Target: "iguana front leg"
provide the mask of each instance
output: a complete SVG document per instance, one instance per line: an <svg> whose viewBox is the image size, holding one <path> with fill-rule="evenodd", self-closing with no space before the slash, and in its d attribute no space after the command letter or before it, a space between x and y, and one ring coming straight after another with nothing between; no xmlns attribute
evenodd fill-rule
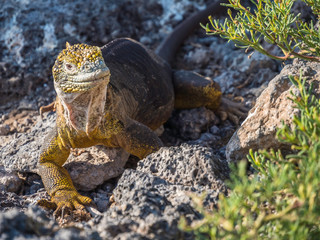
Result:
<svg viewBox="0 0 320 240"><path fill-rule="evenodd" d="M163 146L162 142L154 132L149 128L145 125L134 120L128 119L124 129L121 132L117 134L116 138L120 147L124 149L131 154L136 156L141 159L145 157L149 154L156 151Z"/></svg>
<svg viewBox="0 0 320 240"><path fill-rule="evenodd" d="M49 142L44 147L42 152L40 156L39 169L40 174L46 190L51 197L51 201L41 200L37 203L41 206L49 208L56 208L54 215L58 215L66 209L71 210L75 208L78 209L83 209L85 205L91 203L92 201L90 198L80 195L75 188L73 184L70 176L66 169L62 167L68 157L70 152L70 147L66 146L66 142L61 138L55 129L54 129L49 136Z"/></svg>

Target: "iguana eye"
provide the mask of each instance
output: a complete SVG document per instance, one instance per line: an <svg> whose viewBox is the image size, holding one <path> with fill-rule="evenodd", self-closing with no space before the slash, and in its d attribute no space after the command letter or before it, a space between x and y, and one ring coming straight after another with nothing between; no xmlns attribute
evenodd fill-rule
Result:
<svg viewBox="0 0 320 240"><path fill-rule="evenodd" d="M85 70L89 70L91 66L89 64L85 64L84 66Z"/></svg>
<svg viewBox="0 0 320 240"><path fill-rule="evenodd" d="M67 63L65 65L66 70L71 71L72 71L76 68L75 67L73 64Z"/></svg>

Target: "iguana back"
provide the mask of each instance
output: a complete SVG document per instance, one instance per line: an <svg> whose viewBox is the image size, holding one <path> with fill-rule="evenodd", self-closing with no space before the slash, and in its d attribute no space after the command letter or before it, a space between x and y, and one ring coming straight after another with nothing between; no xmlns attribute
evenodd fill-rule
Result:
<svg viewBox="0 0 320 240"><path fill-rule="evenodd" d="M169 65L162 59L139 43L131 39L124 38L120 38L109 43L101 48L104 60L110 70L111 74L108 94L112 94L112 98L117 102L115 111L121 111L129 117L154 129L160 126L167 120L172 112L174 104L174 90L172 80L172 71Z"/></svg>

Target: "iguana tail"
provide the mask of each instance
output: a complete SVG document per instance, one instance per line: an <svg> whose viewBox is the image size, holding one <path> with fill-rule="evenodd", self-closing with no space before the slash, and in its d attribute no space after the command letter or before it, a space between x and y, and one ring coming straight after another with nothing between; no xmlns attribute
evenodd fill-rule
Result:
<svg viewBox="0 0 320 240"><path fill-rule="evenodd" d="M216 17L221 15L225 13L226 7L219 5L226 1L216 0L211 4L207 8L201 11L197 12L193 14L181 23L163 40L155 51L155 53L166 61L170 64L174 59L176 53L181 44L187 36L189 36L196 27L199 27L200 22L205 22L208 18L209 15L213 15Z"/></svg>

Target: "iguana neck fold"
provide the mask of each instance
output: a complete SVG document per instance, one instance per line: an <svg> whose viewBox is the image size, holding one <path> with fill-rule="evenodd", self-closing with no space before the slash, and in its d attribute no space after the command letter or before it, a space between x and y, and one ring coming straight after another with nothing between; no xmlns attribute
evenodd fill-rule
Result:
<svg viewBox="0 0 320 240"><path fill-rule="evenodd" d="M63 113L66 125L71 129L77 130L77 132L81 131L85 132L90 138L90 134L100 125L103 120L106 100L107 86L106 84L102 84L86 92L73 93L68 96L65 95L59 96L59 92L57 92L63 109Z"/></svg>

